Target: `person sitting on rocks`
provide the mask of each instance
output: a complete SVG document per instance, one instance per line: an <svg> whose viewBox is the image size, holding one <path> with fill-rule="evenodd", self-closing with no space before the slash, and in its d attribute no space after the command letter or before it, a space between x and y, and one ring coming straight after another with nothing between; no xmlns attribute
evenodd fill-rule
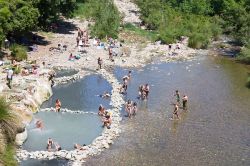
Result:
<svg viewBox="0 0 250 166"><path fill-rule="evenodd" d="M53 141L50 137L47 142L47 147L46 147L48 151L51 151L52 149Z"/></svg>
<svg viewBox="0 0 250 166"><path fill-rule="evenodd" d="M36 66L32 66L32 74L36 74L34 75L38 74L38 68Z"/></svg>
<svg viewBox="0 0 250 166"><path fill-rule="evenodd" d="M109 129L110 129L111 123L112 122L110 113L107 113L107 114L103 120L102 119L103 123L103 127L105 127L105 126Z"/></svg>
<svg viewBox="0 0 250 166"><path fill-rule="evenodd" d="M62 150L61 146L56 142L54 142L56 152L57 151L58 151Z"/></svg>
<svg viewBox="0 0 250 166"><path fill-rule="evenodd" d="M42 120L37 120L35 124L36 124L36 128L43 129L44 127Z"/></svg>
<svg viewBox="0 0 250 166"><path fill-rule="evenodd" d="M122 94L126 95L124 94L126 94L125 87L126 87L123 83L122 85L119 89L119 93Z"/></svg>
<svg viewBox="0 0 250 166"><path fill-rule="evenodd" d="M104 116L108 113L107 112L103 106L101 105L103 104L100 104L98 114L100 116Z"/></svg>
<svg viewBox="0 0 250 166"><path fill-rule="evenodd" d="M23 67L22 71L21 69L21 75L24 76L28 76L29 75L29 71L26 67Z"/></svg>
<svg viewBox="0 0 250 166"><path fill-rule="evenodd" d="M74 148L78 150L86 150L86 145L84 143L82 146L79 144L74 144Z"/></svg>
<svg viewBox="0 0 250 166"><path fill-rule="evenodd" d="M55 104L55 108L56 112L59 112L61 108L61 103L59 99L57 99Z"/></svg>
<svg viewBox="0 0 250 166"><path fill-rule="evenodd" d="M72 53L71 52L68 60L70 61L73 61L75 59Z"/></svg>

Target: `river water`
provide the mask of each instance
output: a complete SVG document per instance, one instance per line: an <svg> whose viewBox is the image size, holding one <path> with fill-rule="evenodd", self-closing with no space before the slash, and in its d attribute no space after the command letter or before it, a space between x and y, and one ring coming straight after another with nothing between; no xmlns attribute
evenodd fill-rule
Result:
<svg viewBox="0 0 250 166"><path fill-rule="evenodd" d="M110 165L118 166L137 165L191 165L250 165L250 90L245 87L246 78L250 69L245 66L236 63L228 59L220 57L201 56L196 60L185 62L179 62L163 63L148 65L142 69L136 69L132 70L132 79L129 84L128 93L125 99L129 99L138 102L139 111L135 117L128 119L123 110L123 120L121 126L123 131L119 138L115 140L115 144L109 149L104 151L101 155L87 159L85 165ZM185 94L189 95L188 112L180 111L181 120L171 120L173 108L171 104L175 101L174 92L177 88L180 91L181 95ZM148 101L140 101L136 99L138 92L138 86L149 82L151 89ZM61 160L54 160L52 161L40 161L35 165L63 165ZM119 81L129 71L118 67L114 72ZM26 162L21 165L32 165Z"/></svg>
<svg viewBox="0 0 250 166"><path fill-rule="evenodd" d="M139 102L139 110L137 116L131 119L124 118L122 126L124 131L111 148L100 155L86 161L86 165L125 165L185 165L226 165L250 165L250 90L245 87L247 74L250 70L244 66L233 62L231 60L219 57L200 57L197 61L148 65L142 71L136 70L133 71L133 77L129 85L127 98L136 101L138 85L148 83L152 86L148 102ZM173 95L176 89L180 90L181 95L186 94L189 96L189 111L185 112L181 111L181 120L177 121L170 120L173 108L171 104L175 99ZM123 75L127 73L127 70L117 69L115 72L117 77L121 79Z"/></svg>

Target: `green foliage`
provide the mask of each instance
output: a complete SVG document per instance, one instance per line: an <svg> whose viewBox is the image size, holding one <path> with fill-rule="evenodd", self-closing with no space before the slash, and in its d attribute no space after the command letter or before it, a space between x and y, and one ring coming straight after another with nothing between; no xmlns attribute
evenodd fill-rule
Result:
<svg viewBox="0 0 250 166"><path fill-rule="evenodd" d="M248 45L247 45L241 49L241 51L239 55L238 57L237 55L237 59L242 62L249 64L250 64L250 43L249 41Z"/></svg>
<svg viewBox="0 0 250 166"><path fill-rule="evenodd" d="M13 144L8 144L5 152L3 155L1 155L0 159L3 163L4 165L9 166L17 166L18 164L15 158L14 159L15 152L15 148Z"/></svg>
<svg viewBox="0 0 250 166"><path fill-rule="evenodd" d="M44 28L47 28L52 23L58 20L59 16L62 15L68 17L74 16L73 15L74 10L76 7L76 0L35 0L34 2L33 0L33 5L39 10L40 16L38 20L39 20L39 25Z"/></svg>
<svg viewBox="0 0 250 166"><path fill-rule="evenodd" d="M14 74L19 74L21 71L21 67L20 66L16 66L15 68L14 66Z"/></svg>
<svg viewBox="0 0 250 166"><path fill-rule="evenodd" d="M117 38L119 30L120 22L121 18L120 18L118 9L117 9L112 0L96 0L94 1L90 0L86 0L86 2L82 3L78 3L78 7L74 14L75 16L79 16L85 18L92 18L95 22L95 23L91 28L91 34L92 36L96 36L102 39L106 37L106 36L110 36L114 38Z"/></svg>
<svg viewBox="0 0 250 166"><path fill-rule="evenodd" d="M247 80L246 86L249 88L250 88L250 75Z"/></svg>
<svg viewBox="0 0 250 166"><path fill-rule="evenodd" d="M27 58L27 48L23 46L15 44L12 46L11 45L10 51L11 49L11 54L14 58L16 61L20 61L28 59Z"/></svg>
<svg viewBox="0 0 250 166"><path fill-rule="evenodd" d="M4 98L0 97L0 121L7 119L10 117L9 110L10 109L8 104L5 100Z"/></svg>
<svg viewBox="0 0 250 166"><path fill-rule="evenodd" d="M222 21L217 17L212 18L207 14L211 13L211 8L209 4L204 0L199 0L195 1L189 0L183 0L177 1L171 0L164 2L160 0L151 1L149 0L136 0L137 3L141 10L142 15L141 17L147 27L156 31L160 34L158 39L165 43L172 43L179 39L182 36L186 36L190 37L189 46L195 48L206 48L212 38L217 39L222 32L218 22Z"/></svg>
<svg viewBox="0 0 250 166"><path fill-rule="evenodd" d="M3 0L0 0L0 41L3 41L4 37L8 34L17 35L26 31L30 30L36 26L39 15L38 9L34 8L31 3L32 2L20 0L11 0L7 1Z"/></svg>

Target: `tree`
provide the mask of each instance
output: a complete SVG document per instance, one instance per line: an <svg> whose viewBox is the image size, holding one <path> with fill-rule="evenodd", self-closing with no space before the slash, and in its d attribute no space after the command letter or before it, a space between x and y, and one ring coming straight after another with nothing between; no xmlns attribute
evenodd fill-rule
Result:
<svg viewBox="0 0 250 166"><path fill-rule="evenodd" d="M38 9L37 9L33 7L31 2L30 1L16 0L11 0L7 1L3 0L0 0L0 40L3 41L6 35L10 34L15 35L20 34L22 33L30 30L36 26L39 15Z"/></svg>

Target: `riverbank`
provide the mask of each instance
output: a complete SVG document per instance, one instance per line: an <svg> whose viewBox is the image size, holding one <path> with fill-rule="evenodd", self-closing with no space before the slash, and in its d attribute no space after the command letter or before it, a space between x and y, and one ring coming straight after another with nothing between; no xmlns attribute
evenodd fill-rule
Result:
<svg viewBox="0 0 250 166"><path fill-rule="evenodd" d="M192 59L195 55L196 51L187 47L187 39L172 45L170 49L169 45L163 45L159 43L152 43L148 41L142 45L140 42L126 42L126 38L121 38L118 40L125 40L125 43L118 47L118 56L114 57L114 61L111 61L108 56L108 51L93 44L95 40L91 39L89 41L89 46L84 48L84 52L80 53L76 45L77 27L83 29L87 29L90 22L75 19L63 20L72 26L66 27L60 27L64 30L55 34L39 32L36 34L44 37L48 44L46 45L37 45L37 51L32 51L28 53L28 60L37 62L35 64L41 67L38 70L39 75L32 75L27 76L15 75L13 79L13 87L10 91L5 84L5 74L1 75L1 91L8 101L12 102L12 111L20 117L20 122L26 124L31 121L33 113L39 110L40 105L52 95L51 86L51 82L48 81L49 73L56 69L73 69L79 72L73 76L58 78L54 79L56 84L61 84L80 79L90 74L96 73L100 74L111 83L113 88L111 101L113 115L112 116L115 126L110 130L104 130L102 137L95 140L89 147L89 151L85 153L66 152L59 155L58 154L44 153L35 153L22 150L17 150L17 155L20 159L24 159L30 157L42 159L43 158L58 158L56 157L66 158L72 160L82 160L88 156L97 154L104 149L109 147L115 137L119 136L120 131L119 124L120 119L119 112L124 102L121 95L118 92L119 83L109 71L116 66L125 67L141 67L151 62L157 57L161 61L166 62L180 60L180 61ZM102 57L104 64L104 69L97 72L97 61L98 57ZM58 44L63 45L67 45L66 51L60 51L50 48L57 48ZM69 61L69 55L71 54L80 56L80 60ZM45 62L45 66L41 65ZM3 72L3 68L1 68L1 72Z"/></svg>

